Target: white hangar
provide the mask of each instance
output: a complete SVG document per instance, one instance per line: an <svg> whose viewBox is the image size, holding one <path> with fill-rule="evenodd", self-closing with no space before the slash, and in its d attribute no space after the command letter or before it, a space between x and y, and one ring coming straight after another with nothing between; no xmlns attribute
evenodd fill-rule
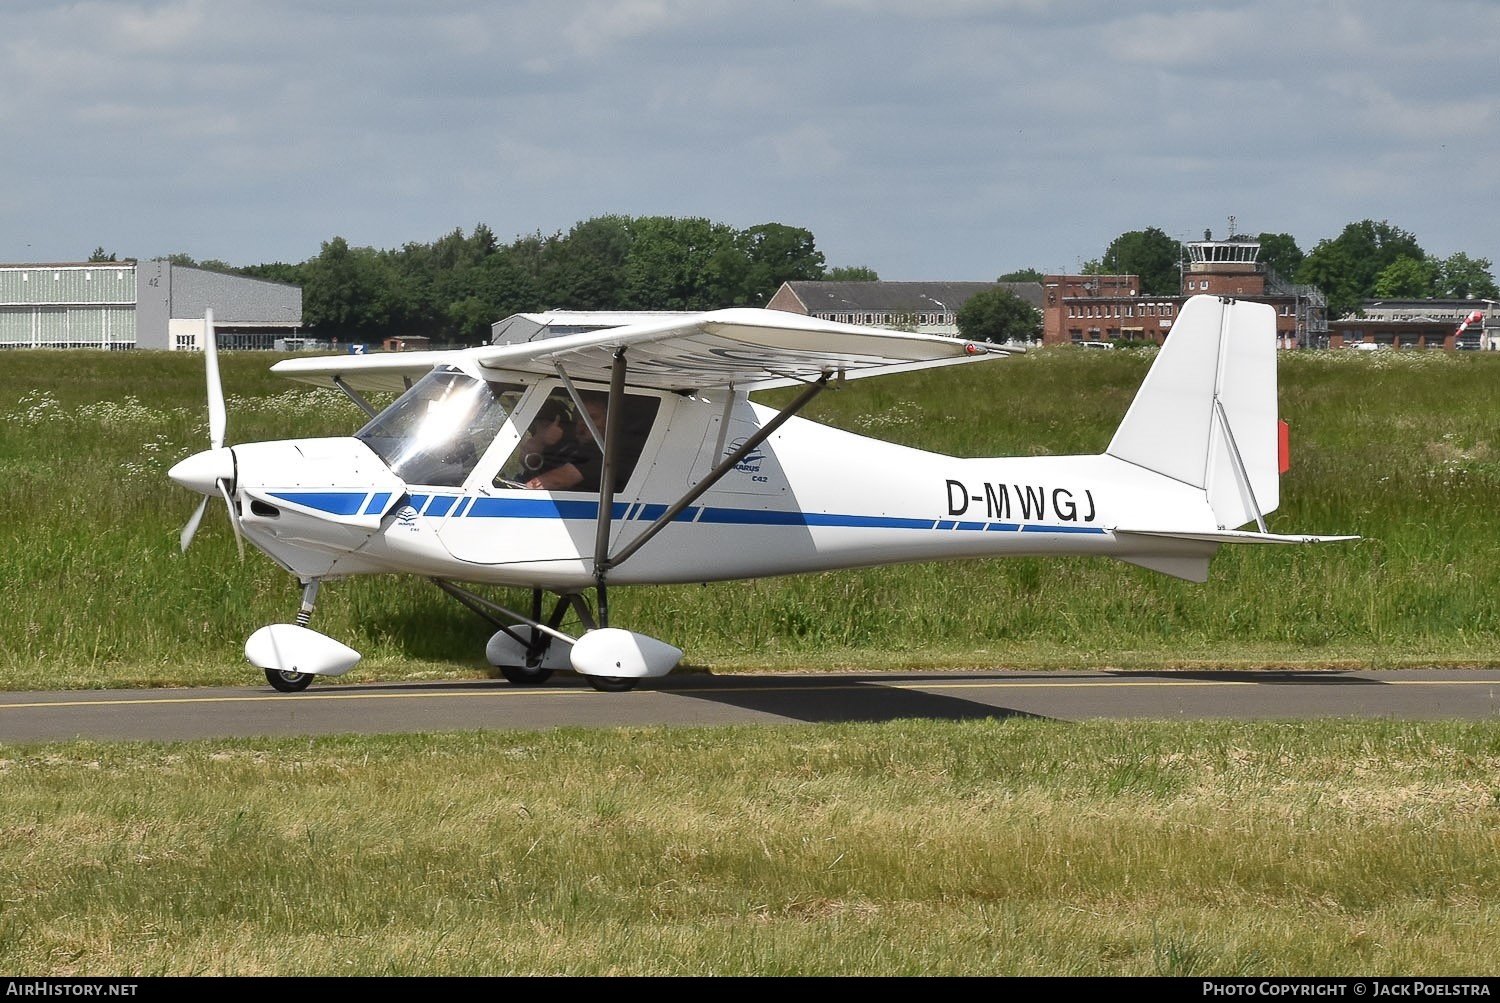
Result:
<svg viewBox="0 0 1500 1003"><path fill-rule="evenodd" d="M154 260L141 262L99 262L56 264L0 264L0 348L61 348L201 350L204 311L212 309L221 349L273 349L299 346L302 321L302 289L296 286Z"/></svg>

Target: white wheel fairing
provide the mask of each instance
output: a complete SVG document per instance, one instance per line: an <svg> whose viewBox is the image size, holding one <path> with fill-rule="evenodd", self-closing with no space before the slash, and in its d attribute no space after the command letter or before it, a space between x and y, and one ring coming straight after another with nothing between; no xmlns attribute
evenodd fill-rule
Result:
<svg viewBox="0 0 1500 1003"><path fill-rule="evenodd" d="M683 655L682 650L652 637L619 628L600 628L586 632L571 648L571 666L579 674L623 678L644 678L664 676L677 666Z"/></svg>
<svg viewBox="0 0 1500 1003"><path fill-rule="evenodd" d="M338 641L307 628L291 624L272 624L257 630L245 643L246 658L258 667L279 672L333 676L342 675L359 662L362 656L356 651Z"/></svg>
<svg viewBox="0 0 1500 1003"><path fill-rule="evenodd" d="M502 630L495 633L486 644L485 655L490 665L498 667L512 666L527 667L527 646ZM548 670L567 670L571 668L570 645L554 637L540 663L533 668ZM523 625L513 628L519 632L524 632L530 629Z"/></svg>

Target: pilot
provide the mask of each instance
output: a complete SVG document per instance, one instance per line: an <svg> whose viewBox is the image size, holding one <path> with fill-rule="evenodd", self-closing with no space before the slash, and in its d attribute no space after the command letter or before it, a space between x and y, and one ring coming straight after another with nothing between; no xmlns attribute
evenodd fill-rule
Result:
<svg viewBox="0 0 1500 1003"><path fill-rule="evenodd" d="M574 424L570 454L564 462L529 477L524 482L526 487L550 490L571 490L598 491L602 469L602 446L594 440L587 421L580 415ZM607 411L607 396L597 393L582 394L584 406L590 419L601 435L605 434Z"/></svg>
<svg viewBox="0 0 1500 1003"><path fill-rule="evenodd" d="M515 478L531 488L544 486L539 478L569 463L576 457L576 444L573 439L573 415L565 400L554 397L543 402L515 453L520 466Z"/></svg>

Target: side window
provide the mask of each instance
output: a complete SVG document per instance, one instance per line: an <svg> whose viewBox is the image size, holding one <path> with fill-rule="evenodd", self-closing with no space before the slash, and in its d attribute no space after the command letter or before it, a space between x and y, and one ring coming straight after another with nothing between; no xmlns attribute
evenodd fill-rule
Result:
<svg viewBox="0 0 1500 1003"><path fill-rule="evenodd" d="M623 409L621 433L619 444L620 455L616 472L616 490L622 489L631 477L653 425L659 408L660 400L655 396L625 394L622 401ZM587 490L598 490L598 475L594 475L594 487Z"/></svg>
<svg viewBox="0 0 1500 1003"><path fill-rule="evenodd" d="M581 390L582 412L564 387L556 387L547 395L495 482L497 486L560 491L599 492L603 466L602 443L595 441L594 431L607 436L607 392ZM623 487L634 470L659 408L658 397L626 393L621 402L619 451L615 472L616 491Z"/></svg>

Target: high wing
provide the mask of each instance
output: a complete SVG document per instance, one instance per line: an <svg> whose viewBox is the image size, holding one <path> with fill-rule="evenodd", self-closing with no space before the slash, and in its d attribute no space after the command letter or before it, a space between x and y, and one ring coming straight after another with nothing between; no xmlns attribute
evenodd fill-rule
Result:
<svg viewBox="0 0 1500 1003"><path fill-rule="evenodd" d="M278 362L271 370L290 379L322 386L347 386L359 391L398 392L436 365L447 364L484 371L553 375L562 370L572 379L608 382L615 356L623 349L628 360L627 385L674 391L734 386L748 391L806 383L828 376L849 379L974 361L1024 351L1020 348L838 323L777 310L735 308L519 344L488 346L464 350L300 358Z"/></svg>

